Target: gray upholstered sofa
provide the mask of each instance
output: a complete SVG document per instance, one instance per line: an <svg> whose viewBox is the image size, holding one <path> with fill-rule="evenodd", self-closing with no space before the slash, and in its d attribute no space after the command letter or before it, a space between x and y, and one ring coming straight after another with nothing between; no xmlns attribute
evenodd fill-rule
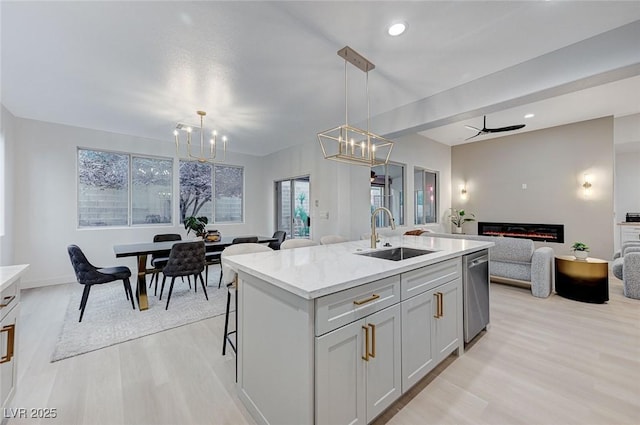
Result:
<svg viewBox="0 0 640 425"><path fill-rule="evenodd" d="M421 236L434 237L442 237L490 241L495 243L494 247L490 248L490 274L492 278L504 279L505 282L511 281L530 284L532 295L542 298L549 297L553 288L553 272L554 250L549 247L534 248L533 240L507 237L498 237L474 235L463 235L444 233L436 233L426 232Z"/></svg>
<svg viewBox="0 0 640 425"><path fill-rule="evenodd" d="M629 298L640 299L640 242L624 242L620 252L615 254L612 269L613 274L619 279L623 281L623 285L624 295Z"/></svg>

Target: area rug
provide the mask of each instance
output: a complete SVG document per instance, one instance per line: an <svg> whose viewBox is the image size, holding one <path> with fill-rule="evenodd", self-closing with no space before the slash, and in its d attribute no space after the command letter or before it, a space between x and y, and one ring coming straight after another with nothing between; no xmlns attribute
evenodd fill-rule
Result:
<svg viewBox="0 0 640 425"><path fill-rule="evenodd" d="M153 295L153 289L148 289L148 311L132 310L131 302L126 299L122 281L92 287L82 322L78 322L80 312L79 307L83 288L80 284L71 296L62 328L51 361L53 362L159 332L220 315L225 313L227 291L226 287L217 288L218 276L214 273L209 276L211 283L207 288L209 300L207 301L200 285L196 294L186 282L176 279L168 310L165 310L167 294L170 280L168 278L162 300Z"/></svg>

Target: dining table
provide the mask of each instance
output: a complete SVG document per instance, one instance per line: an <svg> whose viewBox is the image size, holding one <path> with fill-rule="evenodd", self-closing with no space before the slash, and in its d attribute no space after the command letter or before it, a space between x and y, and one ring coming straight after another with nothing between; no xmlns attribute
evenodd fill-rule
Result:
<svg viewBox="0 0 640 425"><path fill-rule="evenodd" d="M150 242L123 244L114 245L113 248L116 258L129 257L137 256L137 280L136 295L138 302L139 310L143 311L148 309L148 299L146 287L146 275L157 271L147 269L147 263L148 255L153 254L164 256L168 256L174 244L184 242L188 242L191 240L177 240L179 241ZM207 252L221 251L228 246L232 245L234 239L243 236L225 236L216 241L205 241L205 248ZM277 238L266 236L258 236L258 243L264 244L277 241Z"/></svg>

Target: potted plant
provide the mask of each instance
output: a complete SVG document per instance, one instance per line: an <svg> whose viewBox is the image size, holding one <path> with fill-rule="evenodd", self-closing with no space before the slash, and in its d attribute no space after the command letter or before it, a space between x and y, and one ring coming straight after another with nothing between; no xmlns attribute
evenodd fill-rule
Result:
<svg viewBox="0 0 640 425"><path fill-rule="evenodd" d="M191 216L186 218L183 222L184 226L187 231L187 236L192 231L199 237L204 237L206 233L205 229L208 222L208 218L204 216L200 217Z"/></svg>
<svg viewBox="0 0 640 425"><path fill-rule="evenodd" d="M583 260L587 258L588 257L588 253L590 249L587 245L581 242L574 242L571 248L571 249L574 253L575 258L579 260Z"/></svg>
<svg viewBox="0 0 640 425"><path fill-rule="evenodd" d="M471 221L475 221L475 215L472 213L467 213L462 209L458 210L458 209L451 208L451 213L449 216L449 218L454 227L455 233L462 233L462 227L465 222Z"/></svg>

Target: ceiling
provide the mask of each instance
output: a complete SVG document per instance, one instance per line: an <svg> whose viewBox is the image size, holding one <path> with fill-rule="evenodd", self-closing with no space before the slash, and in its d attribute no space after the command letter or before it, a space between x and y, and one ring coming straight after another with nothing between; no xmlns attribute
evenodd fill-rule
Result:
<svg viewBox="0 0 640 425"><path fill-rule="evenodd" d="M208 111L204 126L214 126L229 136L229 150L261 156L300 143L316 143L317 132L345 123L344 61L335 53L347 44L377 65L369 74L371 121L394 121L383 133L398 136L409 130L453 146L474 134L463 125L481 126L484 113L490 128L526 122L525 131L608 115L622 116L640 112L640 60L615 57L624 73L591 65L613 48L602 41L600 35L640 20L640 1L542 1L372 2L306 1L98 2L20 2L1 1L1 102L14 116L149 138L151 143L173 142L172 132L177 122L197 122L196 110ZM596 50L585 56L586 67L594 67L593 74L607 77L553 89L553 84L529 72L535 63L587 40ZM366 119L365 74L349 64L349 123L362 124ZM521 78L500 78L500 84L492 83L491 96L479 103L473 87L500 76L503 71ZM390 38L385 28L397 19L409 23L404 35ZM429 105L435 118L410 115L421 105ZM529 112L537 115L528 121L522 117ZM580 55L577 47L568 52Z"/></svg>

